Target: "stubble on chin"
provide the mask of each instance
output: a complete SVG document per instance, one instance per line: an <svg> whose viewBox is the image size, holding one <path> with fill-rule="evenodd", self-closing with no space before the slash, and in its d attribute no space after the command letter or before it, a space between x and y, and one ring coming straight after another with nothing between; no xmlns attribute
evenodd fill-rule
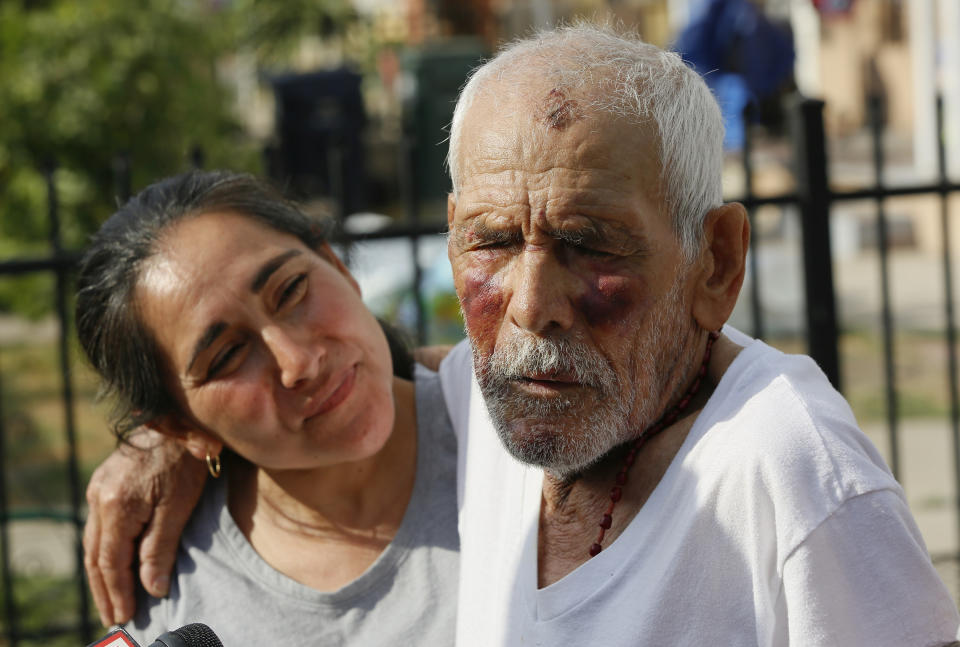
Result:
<svg viewBox="0 0 960 647"><path fill-rule="evenodd" d="M559 476L565 477L583 470L605 453L624 433L623 424L628 419L619 392L616 372L606 359L595 350L578 340L539 337L525 335L514 337L499 345L491 355L483 356L474 347L474 366L490 417L501 441L509 453L522 462L542 467ZM578 385L548 396L532 394L522 386L528 375L563 374Z"/></svg>

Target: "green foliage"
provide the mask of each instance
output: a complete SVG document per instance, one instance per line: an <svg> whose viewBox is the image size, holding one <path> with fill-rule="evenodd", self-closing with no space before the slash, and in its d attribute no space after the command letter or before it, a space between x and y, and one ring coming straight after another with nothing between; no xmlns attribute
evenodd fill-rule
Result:
<svg viewBox="0 0 960 647"><path fill-rule="evenodd" d="M0 2L0 168L0 258L44 255L48 250L48 183L43 169L55 162L54 180L60 204L62 242L67 249L83 247L90 233L114 210L119 192L114 165L122 152L129 160L134 192L155 179L187 169L190 152L198 147L205 152L205 166L260 171L259 145L246 136L233 112L234 97L218 75L239 55L258 64L285 67L304 39L344 48L344 35L360 24L350 0L205 0L48 0L40 3ZM49 278L36 278L30 290L0 282L0 311L36 316L49 311ZM370 40L365 31L350 40L353 48ZM372 66L373 54L362 46L364 63Z"/></svg>
<svg viewBox="0 0 960 647"><path fill-rule="evenodd" d="M306 37L328 39L341 35L356 19L356 14L351 0L233 0L233 10L238 19L237 26L240 46L254 50L262 61L282 61L292 53Z"/></svg>
<svg viewBox="0 0 960 647"><path fill-rule="evenodd" d="M11 310L22 316L35 320L40 318L52 311L55 297L55 277L50 273L32 273L11 277L0 276L0 311ZM0 259L20 257L41 257L48 252L48 246L41 242L23 242L0 235Z"/></svg>
<svg viewBox="0 0 960 647"><path fill-rule="evenodd" d="M58 0L27 10L18 2L0 3L0 167L0 237L5 248L47 240L47 185L42 169L53 160L59 165L56 178L63 223L64 246L78 248L115 205L116 190L113 167L118 152L129 154L134 190L158 177L186 169L191 148L201 146L210 165L255 170L258 157L231 113L231 97L216 75L216 66L233 44L233 17L226 12L209 9L213 4L157 0ZM0 294L0 310L11 308L11 294Z"/></svg>

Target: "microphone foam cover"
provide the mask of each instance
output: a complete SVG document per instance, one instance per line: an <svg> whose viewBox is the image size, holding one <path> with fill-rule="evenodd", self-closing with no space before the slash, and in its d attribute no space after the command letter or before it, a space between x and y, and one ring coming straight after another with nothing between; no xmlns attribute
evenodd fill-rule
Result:
<svg viewBox="0 0 960 647"><path fill-rule="evenodd" d="M202 623L192 623L184 626L172 632L174 634L184 641L185 644L190 647L223 647L220 640L210 627Z"/></svg>

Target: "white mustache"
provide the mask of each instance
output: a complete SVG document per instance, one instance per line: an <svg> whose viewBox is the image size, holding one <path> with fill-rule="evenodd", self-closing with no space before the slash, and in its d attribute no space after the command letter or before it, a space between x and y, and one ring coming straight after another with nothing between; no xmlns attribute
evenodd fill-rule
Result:
<svg viewBox="0 0 960 647"><path fill-rule="evenodd" d="M556 373L561 374L580 384L602 390L607 391L616 384L616 375L605 358L582 342L571 339L525 336L513 338L496 348L488 361L489 376L498 382L524 379L531 375Z"/></svg>

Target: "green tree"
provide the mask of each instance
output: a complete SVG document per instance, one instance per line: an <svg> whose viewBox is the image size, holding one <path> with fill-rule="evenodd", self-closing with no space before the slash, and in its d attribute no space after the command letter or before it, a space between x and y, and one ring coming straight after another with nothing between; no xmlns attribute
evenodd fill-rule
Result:
<svg viewBox="0 0 960 647"><path fill-rule="evenodd" d="M232 97L217 77L216 66L233 47L235 15L215 3L184 2L176 0L54 0L26 10L20 2L0 2L0 258L44 250L47 233L45 179L41 169L51 160L57 163L56 181L63 215L63 235L66 246L77 248L115 206L116 190L113 167L118 152L130 156L133 190L158 177L186 169L190 150L196 145L206 152L207 165L257 171L259 156L231 112ZM37 305L50 302L22 290L4 290L0 284L0 310L37 311Z"/></svg>
<svg viewBox="0 0 960 647"><path fill-rule="evenodd" d="M317 38L327 41L338 41L345 31L358 20L351 0L232 0L231 6L237 18L237 32L240 46L254 51L263 62L285 63L305 38Z"/></svg>

